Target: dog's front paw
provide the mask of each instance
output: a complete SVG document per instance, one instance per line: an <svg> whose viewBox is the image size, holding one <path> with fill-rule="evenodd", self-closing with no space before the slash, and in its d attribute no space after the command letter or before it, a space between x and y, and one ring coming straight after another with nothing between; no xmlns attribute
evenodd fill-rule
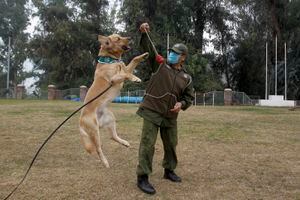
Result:
<svg viewBox="0 0 300 200"><path fill-rule="evenodd" d="M142 61L145 61L147 58L148 60L149 54L147 51L146 53L145 53L141 55L142 57Z"/></svg>
<svg viewBox="0 0 300 200"><path fill-rule="evenodd" d="M137 77L133 77L132 80L133 82L140 83L141 81L141 79Z"/></svg>
<svg viewBox="0 0 300 200"><path fill-rule="evenodd" d="M145 53L135 57L134 60L140 62L144 61L149 57L149 53L147 52Z"/></svg>

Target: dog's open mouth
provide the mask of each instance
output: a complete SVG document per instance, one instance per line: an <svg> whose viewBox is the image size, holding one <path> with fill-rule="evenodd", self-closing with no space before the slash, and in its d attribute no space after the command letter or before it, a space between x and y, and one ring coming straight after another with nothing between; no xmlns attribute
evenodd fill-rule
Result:
<svg viewBox="0 0 300 200"><path fill-rule="evenodd" d="M131 48L129 46L123 45L122 48L124 51L129 51Z"/></svg>

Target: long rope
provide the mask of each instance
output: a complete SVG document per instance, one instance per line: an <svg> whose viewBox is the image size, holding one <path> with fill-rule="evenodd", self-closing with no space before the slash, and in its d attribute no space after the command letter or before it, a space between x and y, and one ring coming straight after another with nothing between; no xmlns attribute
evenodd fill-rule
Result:
<svg viewBox="0 0 300 200"><path fill-rule="evenodd" d="M144 30L151 44L154 51L155 55L158 55L158 53L154 44L150 37L150 34L149 36L148 32L146 28Z"/></svg>
<svg viewBox="0 0 300 200"><path fill-rule="evenodd" d="M86 103L84 104L76 110L61 123L46 139L43 143L39 148L32 160L24 176L17 186L3 199L6 200L18 189L18 188L23 182L27 176L32 166L38 155L42 149L45 145L51 138L62 125L66 122L74 115L84 107L92 102L101 96L106 92L112 87L112 84L110 84L107 88L92 99Z"/></svg>

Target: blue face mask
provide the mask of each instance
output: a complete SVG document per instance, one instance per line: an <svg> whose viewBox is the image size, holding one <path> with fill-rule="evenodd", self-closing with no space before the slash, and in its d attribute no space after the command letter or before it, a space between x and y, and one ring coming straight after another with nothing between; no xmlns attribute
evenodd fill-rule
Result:
<svg viewBox="0 0 300 200"><path fill-rule="evenodd" d="M168 57L168 63L171 64L177 64L179 60L180 55L172 51L170 51Z"/></svg>

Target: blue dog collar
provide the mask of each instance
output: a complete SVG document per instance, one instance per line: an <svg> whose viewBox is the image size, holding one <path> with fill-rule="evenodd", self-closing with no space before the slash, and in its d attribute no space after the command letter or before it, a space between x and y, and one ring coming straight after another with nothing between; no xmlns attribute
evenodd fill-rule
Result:
<svg viewBox="0 0 300 200"><path fill-rule="evenodd" d="M105 64L109 64L121 62L123 61L121 59L117 59L105 56L99 56L97 60L99 62L97 63Z"/></svg>

